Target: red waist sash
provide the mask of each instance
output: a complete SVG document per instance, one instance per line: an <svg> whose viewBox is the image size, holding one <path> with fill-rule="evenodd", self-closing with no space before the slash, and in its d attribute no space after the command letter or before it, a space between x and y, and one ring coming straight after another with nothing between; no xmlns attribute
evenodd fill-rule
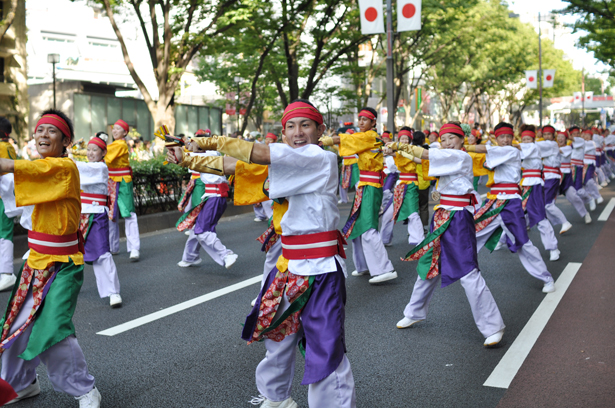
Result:
<svg viewBox="0 0 615 408"><path fill-rule="evenodd" d="M492 185L490 188L490 193L494 195L501 194L520 194L520 189L518 184L510 183L499 183Z"/></svg>
<svg viewBox="0 0 615 408"><path fill-rule="evenodd" d="M338 230L304 235L282 236L282 255L287 259L291 260L312 259L328 257L339 255L343 258L347 258L343 246L347 243L344 237Z"/></svg>
<svg viewBox="0 0 615 408"><path fill-rule="evenodd" d="M109 176L132 176L132 171L131 167L125 167L121 168L110 168L108 169L109 173Z"/></svg>
<svg viewBox="0 0 615 408"><path fill-rule="evenodd" d="M593 160L591 161L595 160L595 155L585 154L584 157L585 160Z"/></svg>
<svg viewBox="0 0 615 408"><path fill-rule="evenodd" d="M523 178L534 177L538 177L538 178L542 177L542 171L539 169L529 169L525 170L525 168L522 172L522 176Z"/></svg>
<svg viewBox="0 0 615 408"><path fill-rule="evenodd" d="M228 197L229 186L225 183L221 183L219 184L205 184L205 194L214 194L219 195L222 197Z"/></svg>
<svg viewBox="0 0 615 408"><path fill-rule="evenodd" d="M399 176L399 180L404 181L418 181L418 177L416 173L400 173Z"/></svg>
<svg viewBox="0 0 615 408"><path fill-rule="evenodd" d="M366 171L360 170L360 177L359 181L362 182L366 182L377 183L382 184L382 182L384 178L384 173L382 172L376 172Z"/></svg>
<svg viewBox="0 0 615 408"><path fill-rule="evenodd" d="M457 195L441 194L440 205L454 206L459 207L464 207L476 204L477 202L475 195L473 194Z"/></svg>
<svg viewBox="0 0 615 408"><path fill-rule="evenodd" d="M562 161L560 169L561 168L562 169L571 169L571 167L572 167L570 162L566 163L563 163Z"/></svg>
<svg viewBox="0 0 615 408"><path fill-rule="evenodd" d="M571 159L571 164L577 166L583 166L583 160L577 159Z"/></svg>
<svg viewBox="0 0 615 408"><path fill-rule="evenodd" d="M108 196L103 194L96 194L81 192L81 200L82 204L86 204L105 205L107 204Z"/></svg>
<svg viewBox="0 0 615 408"><path fill-rule="evenodd" d="M555 167L544 166L543 173L545 174L549 173L553 174L557 174L560 175L560 169ZM563 164L562 165L563 167Z"/></svg>
<svg viewBox="0 0 615 408"><path fill-rule="evenodd" d="M83 251L83 247L82 243L79 239L79 234L78 232L71 234L59 236L32 231L28 231L28 244L29 248L34 250L39 253L49 255L72 255Z"/></svg>

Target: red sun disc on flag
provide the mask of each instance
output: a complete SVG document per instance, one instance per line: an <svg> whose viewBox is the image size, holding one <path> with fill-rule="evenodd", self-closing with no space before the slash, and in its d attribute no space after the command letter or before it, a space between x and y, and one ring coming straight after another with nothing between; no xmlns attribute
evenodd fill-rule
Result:
<svg viewBox="0 0 615 408"><path fill-rule="evenodd" d="M547 75L546 78L547 81L550 81L554 78L550 75Z"/></svg>
<svg viewBox="0 0 615 408"><path fill-rule="evenodd" d="M408 3L404 5L402 9L402 13L405 18L413 18L416 12L416 8L413 3Z"/></svg>
<svg viewBox="0 0 615 408"><path fill-rule="evenodd" d="M531 76L528 78L529 82L533 82L535 78L532 76Z"/></svg>
<svg viewBox="0 0 615 408"><path fill-rule="evenodd" d="M370 7L366 9L365 13L365 17L367 21L371 22L375 21L378 16L378 12L374 7Z"/></svg>

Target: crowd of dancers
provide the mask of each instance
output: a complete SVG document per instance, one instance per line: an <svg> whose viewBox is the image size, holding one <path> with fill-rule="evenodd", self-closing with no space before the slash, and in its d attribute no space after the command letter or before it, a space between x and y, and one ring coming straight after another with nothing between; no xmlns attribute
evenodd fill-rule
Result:
<svg viewBox="0 0 615 408"><path fill-rule="evenodd" d="M302 383L308 386L309 407L356 407L354 377L345 351L346 241L352 242L353 276L369 276L369 284L379 284L398 278L387 252L396 222L407 223L408 251L404 261L416 261L417 278L397 329L409 328L426 319L434 289L460 281L486 348L498 345L506 328L494 296L484 281L477 261L479 250L505 248L517 254L526 272L542 282L545 294L556 290L555 281L527 231L536 226L550 261L558 261L560 254L554 225L561 225L559 236L573 228L555 202L563 194L586 224L592 221L590 213L603 201L599 190L615 178L615 136L596 128L588 129L523 126L517 131L504 121L487 133L451 122L432 132L402 127L396 135L376 133L377 111L367 107L358 113L358 130L326 137L322 114L308 100L297 100L286 107L282 119L282 135L267 134L266 143L255 143L235 138L214 136L207 130L200 130L183 146L168 142L167 160L189 169L192 175L179 203L180 217L176 227L188 235L179 267L201 265L200 248L219 265L230 268L239 257L222 243L215 229L227 206L230 180L234 186L234 205L255 205L256 221L267 221L267 228L258 239L266 255L260 291L245 322L241 337L249 343L263 341L268 352L256 368L256 383L260 396L251 401L263 407L297 408L291 394L297 346L305 354L305 372ZM72 318L83 279L83 263L92 263L100 297L108 297L111 307L122 306L117 270L112 255L119 252L119 217L124 219L130 260L139 261L140 241L126 140L130 125L120 119L113 125L111 144L107 133L99 132L87 142L87 162L76 162L67 157L75 136L71 120L59 110L45 111L35 127L36 148L43 159L34 161L18 160L7 140L12 130L9 121L0 117L0 228L0 290L12 290L2 321L0 403L12 403L40 394L35 368L42 362L55 389L76 397L81 407L99 407L101 398L76 338ZM13 217L28 231L28 251L18 274L13 274ZM349 202L349 190L355 190L351 210L343 229L339 231L339 203ZM437 202L427 231L428 199ZM482 178L489 190L484 198L476 191Z"/></svg>

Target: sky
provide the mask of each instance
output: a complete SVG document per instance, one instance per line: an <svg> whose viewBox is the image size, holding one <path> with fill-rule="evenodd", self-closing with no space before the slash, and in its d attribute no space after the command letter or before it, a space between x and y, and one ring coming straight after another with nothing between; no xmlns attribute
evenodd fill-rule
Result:
<svg viewBox="0 0 615 408"><path fill-rule="evenodd" d="M604 77L608 76L599 74L608 69L608 66L598 61L594 58L592 53L589 53L583 49L576 46L576 41L583 34L579 33L571 34L564 36L555 43L555 47L563 50L572 60L574 68L580 70L583 68L592 76L600 76ZM539 13L548 13L554 10L564 9L568 3L560 0L508 0L509 8L517 14L530 12ZM576 17L572 16L565 16L562 20L566 23L573 23Z"/></svg>

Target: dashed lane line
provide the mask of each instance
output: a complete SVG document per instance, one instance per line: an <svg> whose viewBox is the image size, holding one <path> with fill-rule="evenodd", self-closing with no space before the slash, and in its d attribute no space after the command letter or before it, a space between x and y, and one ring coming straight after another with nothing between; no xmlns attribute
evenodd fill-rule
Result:
<svg viewBox="0 0 615 408"><path fill-rule="evenodd" d="M600 221L607 221L611 213L615 207L615 198L611 198L608 203L605 207L600 215L597 220Z"/></svg>
<svg viewBox="0 0 615 408"><path fill-rule="evenodd" d="M582 264L578 263L570 262L563 271L555 284L556 288L555 292L547 294L532 316L498 364L483 385L490 387L502 388L507 389L525 360L550 318L580 268Z"/></svg>
<svg viewBox="0 0 615 408"><path fill-rule="evenodd" d="M181 303L147 315L110 328L97 333L98 335L109 336L114 336L163 318L201 304L241 289L261 282L262 278L262 274L257 276L215 291Z"/></svg>

